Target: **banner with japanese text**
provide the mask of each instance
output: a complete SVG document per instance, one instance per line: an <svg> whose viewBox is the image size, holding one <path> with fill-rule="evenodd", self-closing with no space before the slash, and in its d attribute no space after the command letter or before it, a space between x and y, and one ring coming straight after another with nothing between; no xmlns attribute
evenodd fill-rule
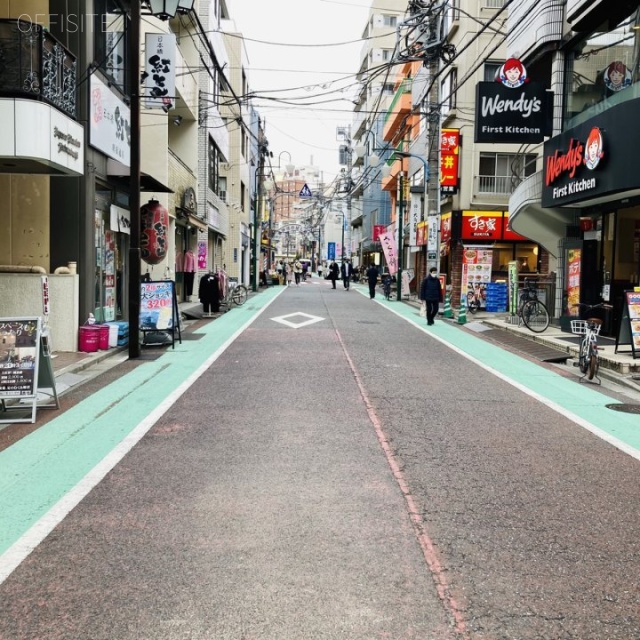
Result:
<svg viewBox="0 0 640 640"><path fill-rule="evenodd" d="M379 239L381 243L383 251L387 264L390 275L394 275L398 272L397 251L397 244L394 231L388 229L383 233L381 234Z"/></svg>
<svg viewBox="0 0 640 640"><path fill-rule="evenodd" d="M440 153L441 157L440 178L440 184L441 188L444 193L456 193L458 186L459 151L460 139L460 129L442 129Z"/></svg>
<svg viewBox="0 0 640 640"><path fill-rule="evenodd" d="M420 251L417 245L417 228L421 218L422 199L420 194L412 194L410 196L409 223L409 243L412 252Z"/></svg>
<svg viewBox="0 0 640 640"><path fill-rule="evenodd" d="M174 34L162 33L147 33L145 37L145 69L143 76L145 98L145 107L149 109L161 109L167 112L175 105L176 90L175 86L176 68L176 38Z"/></svg>

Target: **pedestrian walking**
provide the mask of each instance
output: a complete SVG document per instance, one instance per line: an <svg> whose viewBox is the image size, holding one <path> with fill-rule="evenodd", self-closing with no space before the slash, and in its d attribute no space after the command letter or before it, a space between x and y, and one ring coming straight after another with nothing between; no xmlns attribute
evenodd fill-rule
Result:
<svg viewBox="0 0 640 640"><path fill-rule="evenodd" d="M319 261L317 269L318 275L321 279L322 278L323 268L322 262L321 264Z"/></svg>
<svg viewBox="0 0 640 640"><path fill-rule="evenodd" d="M371 265L368 269L366 273L369 289L370 299L375 299L375 288L377 284L379 275L379 271L375 265Z"/></svg>
<svg viewBox="0 0 640 640"><path fill-rule="evenodd" d="M297 259L294 263L293 268L296 286L300 286L301 276L302 278L303 268L301 262Z"/></svg>
<svg viewBox="0 0 640 640"><path fill-rule="evenodd" d="M329 267L329 279L331 280L333 289L336 289L336 282L339 277L339 268L336 262L332 261Z"/></svg>
<svg viewBox="0 0 640 640"><path fill-rule="evenodd" d="M291 266L289 263L285 262L283 267L285 274L287 286L289 286L293 281L293 271Z"/></svg>
<svg viewBox="0 0 640 640"><path fill-rule="evenodd" d="M341 268L341 275L343 282L344 288L348 291L350 287L350 283L353 272L353 267L349 259L345 259L342 263Z"/></svg>
<svg viewBox="0 0 640 640"><path fill-rule="evenodd" d="M437 269L433 266L427 275L422 281L420 289L420 299L426 303L426 316L428 325L433 325L438 311L442 295L442 289L440 280L437 276Z"/></svg>

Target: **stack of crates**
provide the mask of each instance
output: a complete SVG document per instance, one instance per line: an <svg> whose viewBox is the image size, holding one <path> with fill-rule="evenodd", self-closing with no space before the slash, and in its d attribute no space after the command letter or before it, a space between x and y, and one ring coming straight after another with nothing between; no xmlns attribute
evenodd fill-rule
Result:
<svg viewBox="0 0 640 640"><path fill-rule="evenodd" d="M110 326L109 346L124 346L128 344L129 336L129 323L126 321L113 321L105 323ZM115 339L115 345L114 342L114 337Z"/></svg>
<svg viewBox="0 0 640 640"><path fill-rule="evenodd" d="M507 309L508 295L507 283L492 282L487 284L486 295L486 312L506 312Z"/></svg>

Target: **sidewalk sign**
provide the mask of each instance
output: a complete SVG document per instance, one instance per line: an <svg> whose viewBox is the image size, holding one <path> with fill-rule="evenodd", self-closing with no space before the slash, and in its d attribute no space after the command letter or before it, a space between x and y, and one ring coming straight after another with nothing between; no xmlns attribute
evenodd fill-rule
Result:
<svg viewBox="0 0 640 640"><path fill-rule="evenodd" d="M640 292L630 291L624 291L622 315L616 339L615 349L615 353L619 352L618 345L630 345L633 358L636 359L636 350L640 350Z"/></svg>
<svg viewBox="0 0 640 640"><path fill-rule="evenodd" d="M24 318L0 318L0 423L35 422L37 408L60 407L56 389L47 336L42 334L40 317L28 317ZM38 404L38 390L51 389L51 394L45 394L53 397L54 403Z"/></svg>
<svg viewBox="0 0 640 640"><path fill-rule="evenodd" d="M141 282L141 292L139 326L144 336L153 332L166 334L171 333L172 348L175 348L175 334L177 329L179 342L181 343L181 331L179 319L179 311L176 293L175 282L171 280L163 280L159 281ZM143 339L143 344L149 345L166 343L161 341L155 342L152 339L148 342Z"/></svg>

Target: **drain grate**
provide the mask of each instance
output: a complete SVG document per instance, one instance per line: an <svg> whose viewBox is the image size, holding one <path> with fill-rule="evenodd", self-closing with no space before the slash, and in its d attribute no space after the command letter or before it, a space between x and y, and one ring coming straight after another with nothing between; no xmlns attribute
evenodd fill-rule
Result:
<svg viewBox="0 0 640 640"><path fill-rule="evenodd" d="M640 414L640 404L629 404L619 403L617 404L610 404L606 405L606 408L621 412L635 414Z"/></svg>

